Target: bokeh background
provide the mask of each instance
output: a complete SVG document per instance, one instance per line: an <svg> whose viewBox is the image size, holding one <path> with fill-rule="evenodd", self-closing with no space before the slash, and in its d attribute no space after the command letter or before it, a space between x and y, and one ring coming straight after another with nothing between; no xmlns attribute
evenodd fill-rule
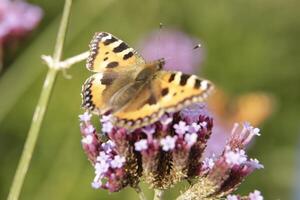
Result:
<svg viewBox="0 0 300 200"><path fill-rule="evenodd" d="M84 52L95 31L107 31L123 39L134 47L148 34L158 28L160 21L167 27L175 28L202 40L205 57L201 65L201 75L211 80L221 87L232 98L251 91L263 91L272 95L275 101L273 112L260 126L262 134L249 148L250 156L258 158L266 168L253 173L237 191L243 194L247 194L255 189L261 190L266 199L300 199L296 194L296 189L300 183L300 178L296 176L300 168L297 164L299 160L300 130L300 39L300 14L299 10L300 2L296 0L187 0L183 1L139 0L74 0L71 14L71 18L64 51L64 58ZM84 63L74 65L68 72L73 78L69 80L60 74L57 79L51 99L20 199L40 200L81 199L138 199L133 189L127 189L115 194L109 194L105 191L93 190L90 186L94 173L81 148L78 117L82 111L80 107L81 100L80 96L81 84L91 73L86 70ZM40 25L27 37L5 53L2 59L4 68L0 76L0 199L6 198L25 140L46 73L47 67L41 63L40 54L52 54L64 1L31 0L30 3L40 6L44 12ZM173 199L178 192L176 188L167 192L166 199ZM146 194L150 196L152 191L146 190Z"/></svg>

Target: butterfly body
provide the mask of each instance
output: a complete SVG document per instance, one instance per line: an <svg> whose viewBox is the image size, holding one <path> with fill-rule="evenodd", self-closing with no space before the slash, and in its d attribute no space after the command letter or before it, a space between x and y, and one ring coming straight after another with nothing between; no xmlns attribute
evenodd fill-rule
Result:
<svg viewBox="0 0 300 200"><path fill-rule="evenodd" d="M99 115L109 112L113 114L113 120L115 125L133 129L141 127L157 121L166 112L174 112L194 102L201 102L208 96L212 89L212 85L209 81L200 79L197 76L184 74L180 72L163 71L164 59L160 59L156 61L148 63L131 48L122 41L108 33L102 32L96 33L90 44L90 56L87 61L87 68L92 71L97 73L93 75L84 83L82 91L83 103L83 107Z"/></svg>

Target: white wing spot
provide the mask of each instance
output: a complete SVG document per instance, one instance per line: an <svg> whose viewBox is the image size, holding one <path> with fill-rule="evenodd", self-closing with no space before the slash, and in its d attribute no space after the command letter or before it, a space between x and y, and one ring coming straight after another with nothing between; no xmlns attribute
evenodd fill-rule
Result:
<svg viewBox="0 0 300 200"><path fill-rule="evenodd" d="M208 87L208 83L209 85L208 81L204 80L201 82L201 89L206 90Z"/></svg>

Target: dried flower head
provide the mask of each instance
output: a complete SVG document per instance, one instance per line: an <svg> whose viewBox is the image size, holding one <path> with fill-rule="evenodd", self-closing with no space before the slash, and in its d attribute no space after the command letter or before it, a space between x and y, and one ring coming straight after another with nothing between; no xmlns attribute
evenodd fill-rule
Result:
<svg viewBox="0 0 300 200"><path fill-rule="evenodd" d="M264 167L255 159L248 158L245 152L245 148L254 136L259 135L259 129L252 127L249 123L239 124L234 124L230 137L225 147L220 155L214 155L211 157L204 157L204 152L208 141L212 133L213 123L213 119L207 114L204 104L195 104L176 113L167 113L158 121L148 126L131 131L121 127L115 127L111 122L111 116L107 115L103 116L100 120L102 124L102 129L101 134L97 132L95 127L91 123L91 115L87 113L80 115L80 125L82 136L82 146L94 168L95 172L95 177L92 183L92 187L106 189L112 192L116 192L127 186L136 187L141 180L146 181L152 188L159 189L167 189L184 180L188 180L191 184L190 188L179 196L178 199L219 199L227 197L227 199L260 199L260 194L257 190L246 198L230 194L235 191L244 179L255 170Z"/></svg>

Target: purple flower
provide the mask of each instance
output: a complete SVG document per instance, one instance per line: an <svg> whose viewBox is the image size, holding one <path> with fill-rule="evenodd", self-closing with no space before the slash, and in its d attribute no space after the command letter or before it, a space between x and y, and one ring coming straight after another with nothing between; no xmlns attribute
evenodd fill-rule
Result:
<svg viewBox="0 0 300 200"><path fill-rule="evenodd" d="M256 158L254 159L251 158L249 162L248 160L248 164L254 166L252 167L258 169L262 169L265 167L261 164L260 163Z"/></svg>
<svg viewBox="0 0 300 200"><path fill-rule="evenodd" d="M25 2L21 1L20 1L1 0L0 7L0 45L4 40L9 37L18 37L23 36L36 27L40 20L43 14L42 10L39 7L31 5Z"/></svg>
<svg viewBox="0 0 300 200"><path fill-rule="evenodd" d="M98 174L103 174L107 172L109 168L109 164L108 163L104 161L99 161L101 162L97 162L95 165L95 173Z"/></svg>
<svg viewBox="0 0 300 200"><path fill-rule="evenodd" d="M95 130L93 126L93 125L90 124L86 126L84 131L85 131L86 134L92 134Z"/></svg>
<svg viewBox="0 0 300 200"><path fill-rule="evenodd" d="M190 133L194 133L199 131L201 129L201 125L196 123L197 122L193 122L189 127L188 133L189 132Z"/></svg>
<svg viewBox="0 0 300 200"><path fill-rule="evenodd" d="M212 169L215 164L215 162L214 157L210 158L205 158L202 162L202 167L204 170L206 169L210 170L208 169Z"/></svg>
<svg viewBox="0 0 300 200"><path fill-rule="evenodd" d="M125 162L126 161L124 156L123 158L122 156L116 155L113 160L112 160L110 164L112 168L121 168Z"/></svg>
<svg viewBox="0 0 300 200"><path fill-rule="evenodd" d="M263 200L263 196L262 196L260 191L256 190L254 192L249 194L249 200Z"/></svg>
<svg viewBox="0 0 300 200"><path fill-rule="evenodd" d="M228 195L226 199L227 200L239 200L239 197L235 195Z"/></svg>
<svg viewBox="0 0 300 200"><path fill-rule="evenodd" d="M189 129L189 127L186 123L185 121L179 121L179 122L178 124L174 124L174 126L173 126L175 130L175 131L178 135L182 135L186 133Z"/></svg>
<svg viewBox="0 0 300 200"><path fill-rule="evenodd" d="M112 119L112 115L103 115L100 120L100 122L105 123L106 122L110 122Z"/></svg>
<svg viewBox="0 0 300 200"><path fill-rule="evenodd" d="M163 115L160 120L160 121L164 127L165 126L166 126L170 124L173 120L173 118L167 115Z"/></svg>
<svg viewBox="0 0 300 200"><path fill-rule="evenodd" d="M99 182L92 182L91 185L94 189L99 189L100 188L102 184Z"/></svg>
<svg viewBox="0 0 300 200"><path fill-rule="evenodd" d="M106 142L101 144L102 149L106 152L109 153L114 149L115 145L116 144L112 141L110 140Z"/></svg>
<svg viewBox="0 0 300 200"><path fill-rule="evenodd" d="M236 149L235 151L230 150L225 153L225 157L227 164L234 165L239 165L247 161L247 157L244 150L240 150Z"/></svg>
<svg viewBox="0 0 300 200"><path fill-rule="evenodd" d="M83 148L95 170L95 176L92 182L92 187L106 189L113 193L120 190L127 186L136 187L142 179L153 188L160 189L166 189L171 187L177 183L184 180L188 180L194 183L191 187L179 196L177 200L190 199L204 199L209 196L213 199L223 199L225 198L233 200L251 199L260 200L260 193L255 192L246 197L235 195L231 195L242 182L245 178L257 169L262 169L263 167L257 159L252 159L247 156L245 150L246 146L259 131L255 128L248 124L235 124L228 139L221 152L210 157L205 157L204 152L213 130L213 119L207 113L204 106L196 104L175 113L166 113L162 118L148 126L129 131L123 127L118 127L114 126L111 116L102 116L101 120L102 124L102 129L109 123L112 128L106 129L105 134L100 135L93 126L87 114L81 115L80 129L83 138L82 143ZM187 114L192 114L192 118Z"/></svg>
<svg viewBox="0 0 300 200"><path fill-rule="evenodd" d="M201 128L206 128L207 124L207 122L203 121L205 122L202 122L199 124Z"/></svg>
<svg viewBox="0 0 300 200"><path fill-rule="evenodd" d="M109 121L106 122L102 124L102 130L101 128L102 132L102 133L106 133L111 132L111 131L113 128L113 124Z"/></svg>
<svg viewBox="0 0 300 200"><path fill-rule="evenodd" d="M99 162L106 162L110 161L110 156L103 151L102 150L99 154L99 155L96 160Z"/></svg>
<svg viewBox="0 0 300 200"><path fill-rule="evenodd" d="M154 32L146 37L141 43L141 53L144 58L149 61L155 60L161 58L165 58L166 62L165 69L169 70L173 70L182 71L186 73L194 73L197 69L202 61L203 57L203 49L201 48L195 50L193 49L199 42L198 40L191 37L181 31L169 29L170 30L163 29Z"/></svg>
<svg viewBox="0 0 300 200"><path fill-rule="evenodd" d="M184 139L188 146L189 147L193 146L197 141L198 135L197 133L193 133L189 134L185 134L185 135Z"/></svg>
<svg viewBox="0 0 300 200"><path fill-rule="evenodd" d="M82 123L83 122L87 122L91 120L91 116L93 116L87 112L83 113L85 114L79 115L79 118Z"/></svg>
<svg viewBox="0 0 300 200"><path fill-rule="evenodd" d="M146 139L142 139L142 140L135 142L134 147L135 145L135 150L138 151L142 151L147 149L148 147L148 143Z"/></svg>
<svg viewBox="0 0 300 200"><path fill-rule="evenodd" d="M227 200L262 200L264 199L263 196L262 196L260 191L256 190L255 191L251 193L247 196L244 196L242 197L238 195L228 195L226 199Z"/></svg>
<svg viewBox="0 0 300 200"><path fill-rule="evenodd" d="M85 136L81 141L83 142L81 143L90 144L93 142L93 136L92 135L89 135Z"/></svg>
<svg viewBox="0 0 300 200"><path fill-rule="evenodd" d="M206 116L210 116L210 115L205 104L201 103L195 103L197 104L193 104L184 109L180 112L181 117L185 119L184 120L190 124L194 122L197 122L200 115Z"/></svg>
<svg viewBox="0 0 300 200"><path fill-rule="evenodd" d="M142 129L142 130L147 136L150 141L152 138L152 136L155 132L155 125L150 125L148 126L147 126L143 128Z"/></svg>
<svg viewBox="0 0 300 200"><path fill-rule="evenodd" d="M173 150L175 147L175 145L177 137L166 136L168 137L161 139L160 143L161 145L163 150L166 151Z"/></svg>

